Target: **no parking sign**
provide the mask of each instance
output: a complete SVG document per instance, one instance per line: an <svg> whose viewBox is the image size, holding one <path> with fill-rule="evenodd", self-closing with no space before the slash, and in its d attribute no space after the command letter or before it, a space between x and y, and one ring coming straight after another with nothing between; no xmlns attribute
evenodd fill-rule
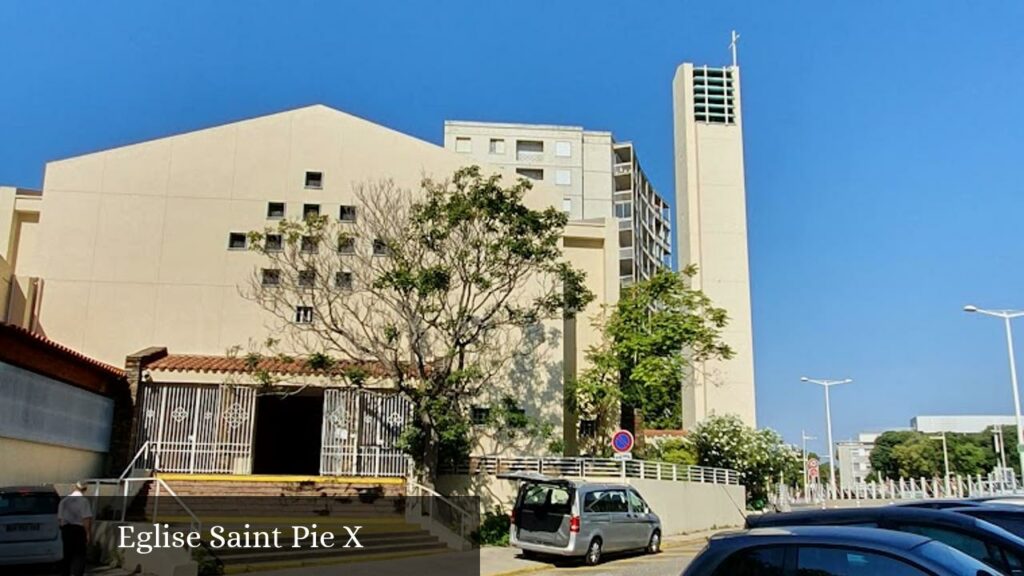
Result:
<svg viewBox="0 0 1024 576"><path fill-rule="evenodd" d="M611 444L614 451L618 454L626 454L630 452L634 445L634 437L630 431L622 429L616 432L612 437Z"/></svg>

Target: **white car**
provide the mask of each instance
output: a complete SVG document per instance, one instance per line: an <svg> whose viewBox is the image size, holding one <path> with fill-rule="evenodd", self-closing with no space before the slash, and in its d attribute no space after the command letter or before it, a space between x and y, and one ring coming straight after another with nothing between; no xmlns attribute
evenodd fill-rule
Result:
<svg viewBox="0 0 1024 576"><path fill-rule="evenodd" d="M60 497L52 486L30 486L28 487L0 487L0 566L9 565L52 564L60 561L64 555L57 514Z"/></svg>

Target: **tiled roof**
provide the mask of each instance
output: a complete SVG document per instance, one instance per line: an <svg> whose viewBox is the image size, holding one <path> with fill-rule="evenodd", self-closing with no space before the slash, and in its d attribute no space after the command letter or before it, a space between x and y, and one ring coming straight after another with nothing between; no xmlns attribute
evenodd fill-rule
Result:
<svg viewBox="0 0 1024 576"><path fill-rule="evenodd" d="M298 357L276 356L262 357L254 364L244 356L220 356L177 354L171 354L146 364L145 368L151 370L178 372L223 373L247 373L257 371L263 371L275 374L304 375L341 375L354 368L360 368L372 375L381 375L386 373L379 364L368 362L359 363L348 361L335 361L330 368L311 368L305 358Z"/></svg>
<svg viewBox="0 0 1024 576"><path fill-rule="evenodd" d="M0 323L0 332L12 338L16 338L25 341L31 341L50 349L68 358L102 370L117 378L125 378L125 370L92 358L43 336L32 332L14 324Z"/></svg>

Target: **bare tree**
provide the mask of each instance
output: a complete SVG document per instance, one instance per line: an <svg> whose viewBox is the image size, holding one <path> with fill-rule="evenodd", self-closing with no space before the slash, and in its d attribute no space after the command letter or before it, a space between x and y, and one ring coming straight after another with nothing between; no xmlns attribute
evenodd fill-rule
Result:
<svg viewBox="0 0 1024 576"><path fill-rule="evenodd" d="M375 365L397 389L412 399L416 419L403 438L425 481L435 480L439 458L452 446L466 445L468 404L480 395L482 387L506 377L516 359L534 352L536 341L523 337L545 321L578 312L594 297L584 286L584 275L563 260L560 244L567 216L553 208L532 211L521 202L530 185L526 180L504 187L499 176L484 177L476 166L458 170L448 181L423 180L419 191L402 190L389 180L355 186L355 211L335 216L308 213L300 220L283 220L276 227L250 233L250 246L266 258L241 292L279 320L281 332L300 351Z"/></svg>

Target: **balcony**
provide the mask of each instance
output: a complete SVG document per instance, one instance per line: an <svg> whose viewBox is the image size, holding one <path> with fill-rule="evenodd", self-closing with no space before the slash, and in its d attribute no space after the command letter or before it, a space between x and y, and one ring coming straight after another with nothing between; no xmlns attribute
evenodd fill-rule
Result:
<svg viewBox="0 0 1024 576"><path fill-rule="evenodd" d="M634 257L634 251L633 247L619 248L619 256L620 260L632 260Z"/></svg>
<svg viewBox="0 0 1024 576"><path fill-rule="evenodd" d="M516 160L526 162L541 162L544 160L545 156L543 152L525 151L516 151Z"/></svg>
<svg viewBox="0 0 1024 576"><path fill-rule="evenodd" d="M620 163L614 165L613 170L613 175L617 176L622 175L629 175L632 171L632 163Z"/></svg>

